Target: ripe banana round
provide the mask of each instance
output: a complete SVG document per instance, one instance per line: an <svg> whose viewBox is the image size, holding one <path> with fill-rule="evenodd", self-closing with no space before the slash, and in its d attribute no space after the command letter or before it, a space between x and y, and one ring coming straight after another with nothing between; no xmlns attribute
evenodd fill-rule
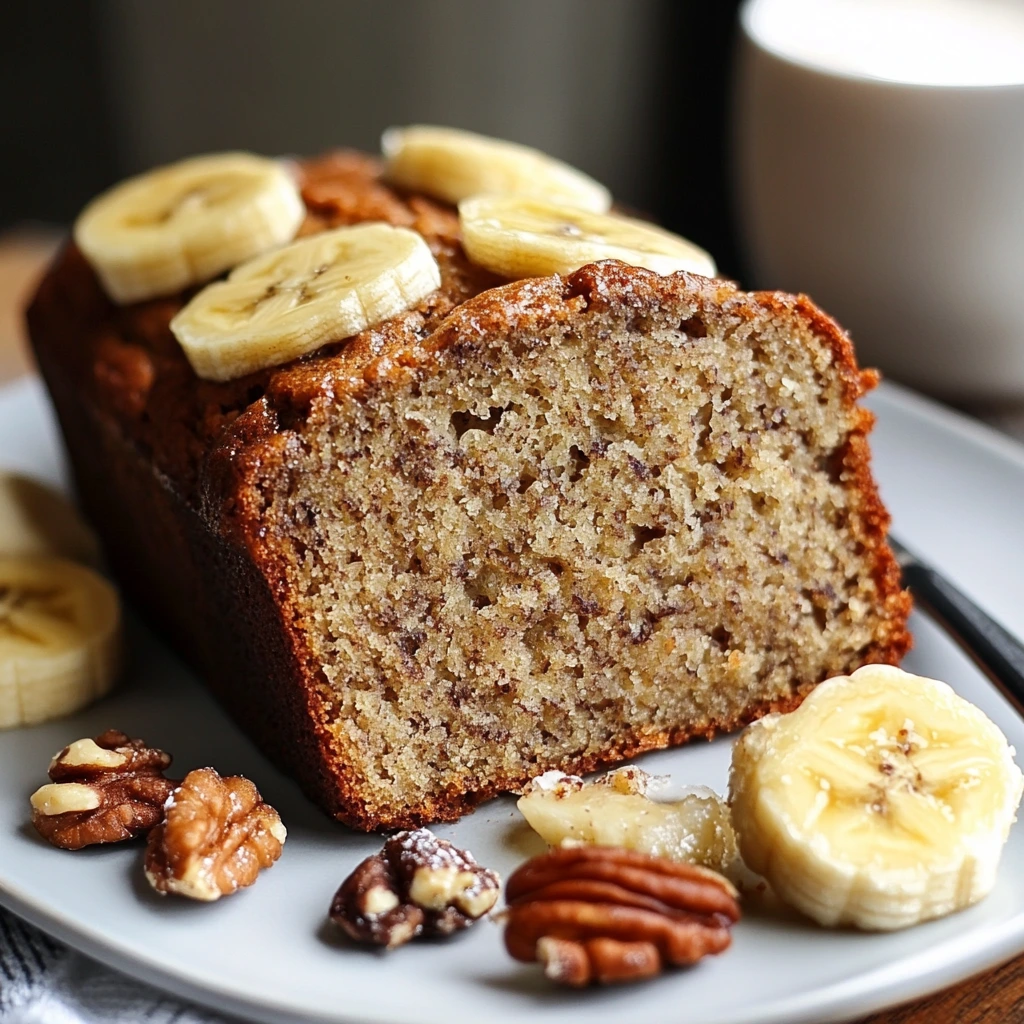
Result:
<svg viewBox="0 0 1024 1024"><path fill-rule="evenodd" d="M46 554L62 556L72 560L93 563L99 561L98 545L95 537L69 502L57 492L32 478L19 474L0 471L0 556Z"/></svg>
<svg viewBox="0 0 1024 1024"><path fill-rule="evenodd" d="M711 277L717 272L711 255L683 238L647 223L614 214L590 213L557 203L513 196L477 196L458 204L465 251L473 262L505 277L518 278L571 273L587 263L615 259L663 274L684 270Z"/></svg>
<svg viewBox="0 0 1024 1024"><path fill-rule="evenodd" d="M415 305L440 285L440 270L425 240L414 231L377 222L327 231L296 242L237 267L225 281L212 284L196 295L169 324L198 376L223 381L298 358L332 341L348 338Z"/></svg>
<svg viewBox="0 0 1024 1024"><path fill-rule="evenodd" d="M1024 789L1024 778L1002 733L984 714L943 683L886 666L865 666L851 675L824 681L792 714L768 716L747 729L734 747L729 796L742 856L749 868L763 875L782 899L825 926L851 925L876 931L902 928L967 907L986 896L994 884L1000 856Z"/></svg>
<svg viewBox="0 0 1024 1024"><path fill-rule="evenodd" d="M35 724L74 712L109 691L114 682L120 662L120 604L114 588L95 572L72 562L46 556L0 557L0 728Z"/></svg>
<svg viewBox="0 0 1024 1024"><path fill-rule="evenodd" d="M453 204L482 193L508 193L546 198L584 209L603 213L611 206L611 195L607 188L578 170L535 149L469 132L446 128L421 125L388 129L382 136L382 151L387 161L386 176L393 184L435 196Z"/></svg>
<svg viewBox="0 0 1024 1024"><path fill-rule="evenodd" d="M292 239L305 217L305 208L296 182L283 163L245 153L224 153L191 158L129 179L96 198L84 210L74 225L74 240L95 270L108 294L115 302L123 304L175 293L191 285L204 283L229 268Z"/></svg>

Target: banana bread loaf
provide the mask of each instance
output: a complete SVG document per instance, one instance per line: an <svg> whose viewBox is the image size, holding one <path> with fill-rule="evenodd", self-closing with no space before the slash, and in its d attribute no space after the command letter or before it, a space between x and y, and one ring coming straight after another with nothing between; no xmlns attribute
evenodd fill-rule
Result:
<svg viewBox="0 0 1024 1024"><path fill-rule="evenodd" d="M909 602L885 539L887 520L868 467L870 414L855 403L876 375L858 370L848 337L804 296L742 292L728 282L681 273L664 276L609 260L570 274L505 283L467 261L454 208L384 185L374 160L340 153L301 167L306 233L372 219L412 228L426 239L441 269L442 286L410 311L293 363L222 384L197 379L167 325L189 295L116 307L76 247L68 245L42 282L29 311L31 340L60 418L82 501L129 596L189 659L236 720L328 813L359 829L394 828L456 818L477 803L552 768L578 774L650 750L733 729L770 710L794 707L816 682L868 662L896 663L907 649Z"/></svg>

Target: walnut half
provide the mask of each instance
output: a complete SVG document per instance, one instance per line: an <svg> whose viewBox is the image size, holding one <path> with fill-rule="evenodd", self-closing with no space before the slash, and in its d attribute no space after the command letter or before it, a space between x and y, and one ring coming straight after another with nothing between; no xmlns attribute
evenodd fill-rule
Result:
<svg viewBox="0 0 1024 1024"><path fill-rule="evenodd" d="M707 955L721 953L731 945L730 926L740 918L735 889L725 878L705 868L617 848L585 846L553 850L522 865L508 880L505 944L512 957L523 962L539 961L552 981L576 987L638 980L658 974L664 966L693 964Z"/></svg>
<svg viewBox="0 0 1024 1024"><path fill-rule="evenodd" d="M162 820L164 802L178 782L164 778L164 772L171 762L171 756L117 730L108 730L94 739L83 738L68 745L52 759L48 773L52 783L40 787L31 797L32 823L43 838L57 847L76 850L89 845L125 841L147 832Z"/></svg>
<svg viewBox="0 0 1024 1024"><path fill-rule="evenodd" d="M212 767L191 771L168 798L165 807L165 821L150 832L145 859L146 877L155 890L163 894L174 893L198 900L213 901L254 883L261 869L271 866L280 857L287 833L276 810L264 803L254 784L244 777L221 777Z"/></svg>
<svg viewBox="0 0 1024 1024"><path fill-rule="evenodd" d="M398 833L386 841L380 853L364 860L341 885L332 903L330 917L355 941L395 948L421 935L445 936L467 927L493 907L499 894L500 880L496 873L479 865L469 852L461 850L425 829Z"/></svg>

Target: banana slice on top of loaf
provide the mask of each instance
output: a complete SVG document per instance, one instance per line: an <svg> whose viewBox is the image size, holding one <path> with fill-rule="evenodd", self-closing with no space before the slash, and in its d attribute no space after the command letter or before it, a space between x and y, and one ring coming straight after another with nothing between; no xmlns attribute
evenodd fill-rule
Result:
<svg viewBox="0 0 1024 1024"><path fill-rule="evenodd" d="M908 647L908 599L884 536L888 519L870 474L867 438L872 416L856 403L877 377L858 368L847 335L806 298L777 293L746 293L727 282L685 271L662 274L589 253L581 269L511 282L467 256L443 161L429 165L428 194L390 184L376 160L343 152L298 166L306 217L300 237L376 221L421 235L438 269L440 284L379 321L338 327L302 357L221 382L198 379L169 327L186 295L117 309L78 248L67 249L43 281L29 314L33 344L57 407L81 494L127 591L189 658L235 718L329 813L360 829L396 828L455 818L491 795L516 788L549 768L575 773L741 725L771 710L793 708L819 681L869 662L896 662ZM299 286L282 315L317 311L322 296Z"/></svg>

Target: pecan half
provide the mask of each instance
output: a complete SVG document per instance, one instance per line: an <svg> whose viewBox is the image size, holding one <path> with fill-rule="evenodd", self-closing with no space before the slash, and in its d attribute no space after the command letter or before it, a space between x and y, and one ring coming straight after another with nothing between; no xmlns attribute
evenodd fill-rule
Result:
<svg viewBox="0 0 1024 1024"><path fill-rule="evenodd" d="M33 825L43 838L57 847L76 850L88 845L117 842L134 838L156 826L163 817L163 803L178 782L164 778L164 772L171 762L171 756L117 730L109 730L94 739L83 738L68 745L52 759L48 773L52 783L40 787L31 797Z"/></svg>
<svg viewBox="0 0 1024 1024"><path fill-rule="evenodd" d="M333 900L329 916L355 941L395 948L419 936L445 936L467 927L493 907L499 894L500 880L496 873L479 865L472 855L435 836L428 829L400 832L386 841L380 853L364 860L341 885Z"/></svg>
<svg viewBox="0 0 1024 1024"><path fill-rule="evenodd" d="M539 961L550 979L570 986L630 981L653 976L669 965L693 964L705 955L721 953L731 944L730 927L740 918L735 890L725 878L707 869L618 848L604 847L559 848L525 863L508 879L505 948L515 959L526 962Z"/></svg>
<svg viewBox="0 0 1024 1024"><path fill-rule="evenodd" d="M159 893L175 893L198 900L213 901L254 883L261 869L270 866L280 857L287 833L276 810L264 803L254 784L244 777L221 777L212 767L191 771L168 798L165 808L165 821L150 832L145 858L145 877Z"/></svg>

